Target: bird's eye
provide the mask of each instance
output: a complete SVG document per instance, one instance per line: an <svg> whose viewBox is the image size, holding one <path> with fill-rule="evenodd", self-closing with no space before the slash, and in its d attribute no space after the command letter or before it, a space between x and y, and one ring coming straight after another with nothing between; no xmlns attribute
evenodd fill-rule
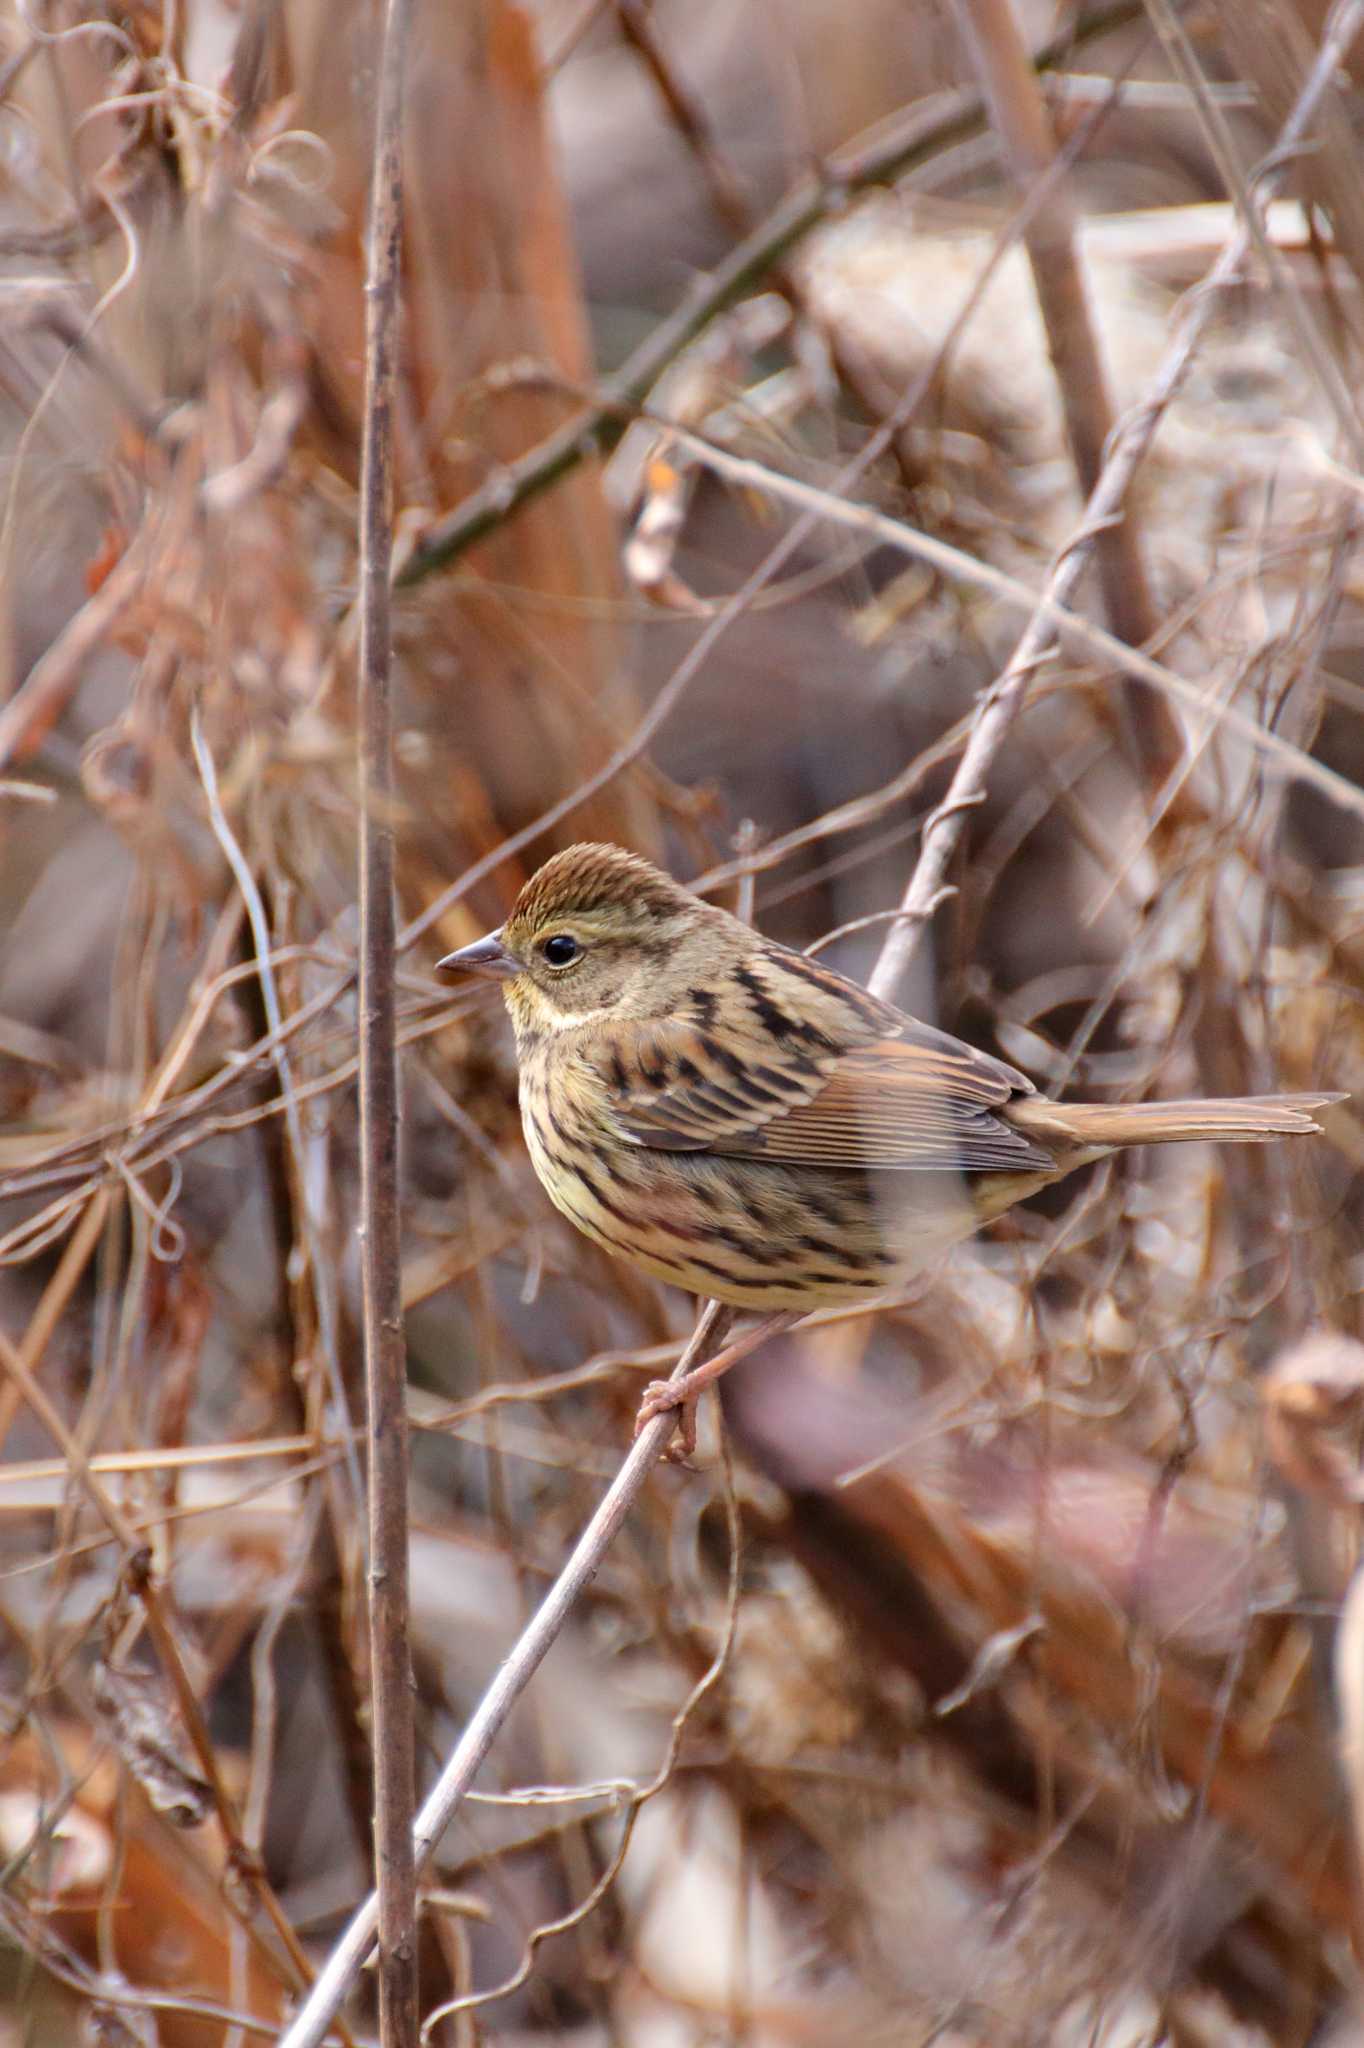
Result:
<svg viewBox="0 0 1364 2048"><path fill-rule="evenodd" d="M545 939L540 946L541 955L549 966L559 968L566 966L578 957L582 950L578 941L567 933L556 933Z"/></svg>

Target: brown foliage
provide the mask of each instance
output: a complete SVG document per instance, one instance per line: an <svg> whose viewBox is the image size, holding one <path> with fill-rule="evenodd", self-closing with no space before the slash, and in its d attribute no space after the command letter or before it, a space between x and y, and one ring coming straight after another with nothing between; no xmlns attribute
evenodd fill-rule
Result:
<svg viewBox="0 0 1364 2048"><path fill-rule="evenodd" d="M96 9L8 13L3 80L15 133L0 200L0 427L6 447L0 790L0 1617L4 1620L0 2010L47 2038L229 2039L232 2014L275 2025L369 1879L370 1732L362 1541L354 1016L356 541L372 11L348 5ZM1290 2042L1350 2021L1356 1851L1334 1726L1336 1628L1358 1549L1358 1387L1290 1348L1316 1329L1357 1340L1363 1131L1347 1102L1316 1147L1141 1157L1022 1212L901 1303L784 1338L725 1391L736 1465L657 1474L423 1879L422 1995L436 2042L663 2039ZM619 1463L640 1382L679 1352L691 1310L567 1233L528 1171L502 1019L476 994L438 994L428 964L496 921L547 850L591 833L753 894L762 925L866 977L984 688L1007 664L1027 615L974 567L1040 588L1082 510L1053 361L1023 252L979 142L913 103L917 161L887 194L827 215L715 298L610 467L592 443L542 492L395 603L404 1294L414 1430L413 1637L425 1755L442 1754ZM1146 680L1124 697L1112 648L1068 636L1029 670L901 996L1060 1090L1133 1097L1361 1084L1360 290L1349 97L1330 88L1314 153L1216 313L1124 505L1157 620ZM969 68L937 9L755 10L589 9L418 7L408 107L396 538L400 565L435 519L522 469L706 260L793 181L807 130L824 150ZM1076 55L1043 93L1068 157L1077 261L1120 420L1148 393L1193 282L1233 232L1208 108L1249 159L1269 144L1315 61L1322 9L1275 2L1279 77L1231 7L1194 47L1211 96L1177 90L1140 28ZM629 745L703 632L709 654L620 773L504 861L497 851ZM802 518L800 544L731 622L723 607ZM1095 75L1137 78L1106 130ZM961 554L905 563L919 532Z"/></svg>

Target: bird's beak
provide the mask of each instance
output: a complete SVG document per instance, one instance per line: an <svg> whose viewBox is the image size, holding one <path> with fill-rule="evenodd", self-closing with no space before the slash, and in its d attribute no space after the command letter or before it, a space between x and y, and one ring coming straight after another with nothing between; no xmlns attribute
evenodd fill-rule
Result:
<svg viewBox="0 0 1364 2048"><path fill-rule="evenodd" d="M500 931L494 931L483 938L442 958L436 965L437 974L453 978L466 973L493 980L511 979L521 972L520 964L502 943Z"/></svg>

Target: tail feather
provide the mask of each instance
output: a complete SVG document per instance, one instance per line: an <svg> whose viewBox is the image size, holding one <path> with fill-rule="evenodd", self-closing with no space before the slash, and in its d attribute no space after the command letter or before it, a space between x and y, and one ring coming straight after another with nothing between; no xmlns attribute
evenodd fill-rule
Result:
<svg viewBox="0 0 1364 2048"><path fill-rule="evenodd" d="M1311 1112L1343 1098L1339 1094L1321 1093L1234 1099L1154 1102L1127 1105L1057 1103L1041 1098L1024 1098L1009 1104L1009 1120L1021 1129L1039 1137L1097 1146L1114 1146L1196 1141L1264 1142L1286 1136L1316 1133L1322 1129Z"/></svg>

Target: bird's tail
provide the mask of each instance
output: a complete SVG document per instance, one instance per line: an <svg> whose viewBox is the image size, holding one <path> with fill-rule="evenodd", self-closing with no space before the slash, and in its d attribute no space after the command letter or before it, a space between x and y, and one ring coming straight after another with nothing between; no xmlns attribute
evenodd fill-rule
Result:
<svg viewBox="0 0 1364 2048"><path fill-rule="evenodd" d="M1286 1136L1316 1133L1322 1128L1311 1112L1343 1098L1339 1094L1321 1093L1232 1099L1118 1104L1071 1104L1024 1097L1009 1104L1009 1120L1024 1131L1042 1138L1100 1147L1196 1141L1262 1142Z"/></svg>

